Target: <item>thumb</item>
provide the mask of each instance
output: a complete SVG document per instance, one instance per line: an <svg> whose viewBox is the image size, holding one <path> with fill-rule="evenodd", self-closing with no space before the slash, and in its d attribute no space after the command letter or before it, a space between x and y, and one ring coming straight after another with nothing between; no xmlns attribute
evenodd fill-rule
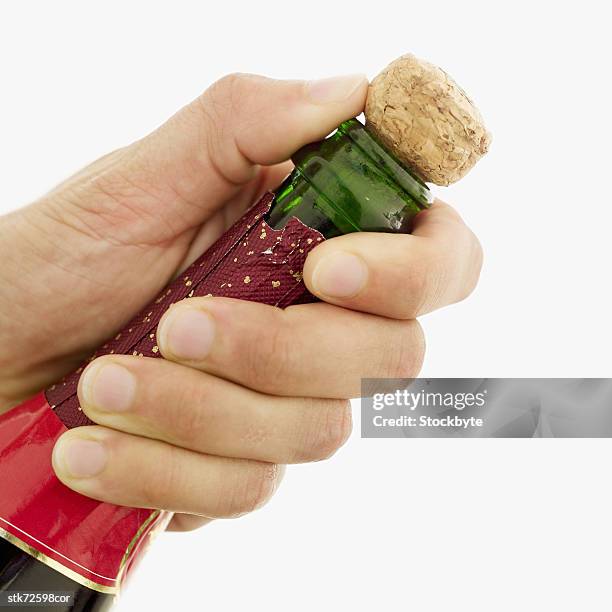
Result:
<svg viewBox="0 0 612 612"><path fill-rule="evenodd" d="M364 75L351 75L314 81L282 81L249 74L233 74L223 78L140 143L137 159L148 168L161 188L164 183L189 202L200 202L206 215L219 207L241 187L255 176L259 165L272 165L286 160L301 146L324 137L341 122L363 112L368 82Z"/></svg>
<svg viewBox="0 0 612 612"><path fill-rule="evenodd" d="M281 81L254 75L236 74L225 77L216 83L191 105L179 113L196 111L196 125L208 139L205 148L214 165L228 182L243 183L252 176L253 165L272 165L288 159L293 152L302 146L325 136L341 122L360 113L364 107L368 81L364 75L350 75L313 81ZM161 130L173 129L171 120Z"/></svg>
<svg viewBox="0 0 612 612"><path fill-rule="evenodd" d="M232 74L220 80L149 135L117 153L101 160L72 179L81 182L79 210L88 209L99 219L110 219L116 233L120 227L128 230L132 239L161 240L175 236L202 223L256 176L260 165L272 165L286 160L301 146L324 137L341 122L363 112L368 82L364 75L352 75L313 81L282 81L249 74ZM104 208L107 198L111 203L108 211Z"/></svg>

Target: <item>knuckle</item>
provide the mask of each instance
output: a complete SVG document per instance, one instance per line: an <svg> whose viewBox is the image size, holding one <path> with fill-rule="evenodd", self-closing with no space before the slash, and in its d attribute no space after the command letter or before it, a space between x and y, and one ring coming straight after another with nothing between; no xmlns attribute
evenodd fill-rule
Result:
<svg viewBox="0 0 612 612"><path fill-rule="evenodd" d="M244 85L249 80L250 75L240 72L233 72L225 75L219 79L211 86L210 90L214 92L221 92L230 96L235 95Z"/></svg>
<svg viewBox="0 0 612 612"><path fill-rule="evenodd" d="M233 490L226 500L222 501L222 516L229 517L237 517L251 512L263 506L272 496L276 488L280 471L278 465L253 461L245 462L246 466L238 476Z"/></svg>
<svg viewBox="0 0 612 612"><path fill-rule="evenodd" d="M253 74L233 73L223 77L206 90L190 107L197 125L204 123L204 129L200 130L203 141L203 147L215 171L231 184L242 184L252 178L255 172L254 166L243 152L243 145L260 113L262 103L260 94L263 78Z"/></svg>
<svg viewBox="0 0 612 612"><path fill-rule="evenodd" d="M142 458L146 454L134 451L132 437L116 433L109 429L96 428L100 431L104 431L104 441L110 451L109 468L96 478L97 483L96 488L103 493L99 499L120 505L142 508L167 509L176 509L180 504L181 482L177 481L181 473L173 447L157 447L154 457L148 449L145 462ZM138 478L132 477L137 472Z"/></svg>
<svg viewBox="0 0 612 612"><path fill-rule="evenodd" d="M392 378L415 378L422 368L425 354L425 337L420 323L415 320L400 323L392 332L390 342L384 354L388 356L383 366L382 376Z"/></svg>
<svg viewBox="0 0 612 612"><path fill-rule="evenodd" d="M403 289L400 295L401 299L399 310L395 318L403 320L410 320L430 310L437 303L444 287L444 281L446 276L445 267L446 260L443 254L432 246L423 244L421 256L410 264L410 268L406 270L407 274L401 285Z"/></svg>
<svg viewBox="0 0 612 612"><path fill-rule="evenodd" d="M237 72L225 75L210 86L198 100L204 109L212 111L213 116L234 116L253 94L254 83L258 78L254 75Z"/></svg>
<svg viewBox="0 0 612 612"><path fill-rule="evenodd" d="M137 402L136 411L138 430L134 432L145 436L150 436L176 446L198 452L205 452L207 433L211 426L216 426L223 417L223 410L219 406L219 379L204 372L197 372L196 376L187 368L180 369L161 367L156 373L155 388L149 391L146 401ZM154 389L172 389L171 402L167 393L162 396Z"/></svg>
<svg viewBox="0 0 612 612"><path fill-rule="evenodd" d="M400 315L401 319L408 320L416 318L424 309L428 300L429 278L428 272L420 264L414 268L409 280L405 287L406 291L402 304Z"/></svg>
<svg viewBox="0 0 612 612"><path fill-rule="evenodd" d="M352 430L352 416L350 402L346 400L328 399L330 400L311 400L314 405L305 407L305 412L311 415L310 422L304 429L304 437L294 457L294 463L300 463L324 460L334 455L344 444L348 439Z"/></svg>
<svg viewBox="0 0 612 612"><path fill-rule="evenodd" d="M171 446L165 448L166 456L161 460L150 464L155 466L152 476L139 478L137 480L140 485L140 490L139 497L143 506L153 508L174 508L177 506L176 491L181 490L180 483L180 476L181 472L178 462L178 450ZM130 477L130 483L134 482Z"/></svg>
<svg viewBox="0 0 612 612"><path fill-rule="evenodd" d="M408 280L405 285L401 309L398 318L404 320L414 319L421 314L428 311L432 302L440 290L440 280L439 265L436 260L429 259L425 259L413 264Z"/></svg>
<svg viewBox="0 0 612 612"><path fill-rule="evenodd" d="M242 178L240 173L225 176L226 168L231 166L230 160L235 154L235 147L227 145L235 142L235 132L240 131L238 123L242 115L240 111L244 101L246 87L243 86L244 75L234 73L225 76L211 85L189 108L194 112L186 114L192 117L197 127L203 127L200 131L203 143L203 148L206 153L207 157L221 176L232 183L240 183Z"/></svg>
<svg viewBox="0 0 612 612"><path fill-rule="evenodd" d="M412 339L410 343L411 348L410 352L410 356L412 360L409 366L409 370L406 372L410 378L418 376L422 368L424 362L426 351L426 338L422 327L418 321L412 321L410 327Z"/></svg>
<svg viewBox="0 0 612 612"><path fill-rule="evenodd" d="M439 304L441 304L448 278L448 274L445 257L435 253L427 259L427 263L420 267L418 275L419 279L419 283L417 291L417 302L415 316L428 312L435 308Z"/></svg>
<svg viewBox="0 0 612 612"><path fill-rule="evenodd" d="M300 352L296 346L297 340L290 332L284 318L283 312L279 310L279 317L270 325L259 328L252 342L247 343L247 348L243 354L245 373L247 384L252 385L271 393L281 390L296 365L296 359Z"/></svg>
<svg viewBox="0 0 612 612"><path fill-rule="evenodd" d="M453 281L449 291L449 303L459 302L469 297L474 290L478 282L483 261L483 252L480 242L474 233L465 225L463 239L459 242L460 246L454 255L453 260L454 265L447 266L453 270Z"/></svg>
<svg viewBox="0 0 612 612"><path fill-rule="evenodd" d="M415 269L409 289L415 297L413 304L409 306L407 314L411 314L415 317L445 305L463 300L472 293L478 281L483 259L482 248L477 238L467 226L463 226L465 231L457 235L455 243L443 249L437 248L427 254L422 260L422 264Z"/></svg>
<svg viewBox="0 0 612 612"><path fill-rule="evenodd" d="M482 245L476 235L469 229L469 245L468 250L469 254L467 260L467 271L466 278L461 296L461 299L464 299L470 295L474 290L478 282L482 268L484 256Z"/></svg>
<svg viewBox="0 0 612 612"><path fill-rule="evenodd" d="M172 429L173 436L186 448L199 450L202 445L202 434L211 423L211 410L214 405L212 398L214 393L214 387L217 383L216 379L203 374L201 378L204 384L191 384L181 385L175 400L171 405L166 405L160 409L167 411L163 418L164 429L169 425Z"/></svg>

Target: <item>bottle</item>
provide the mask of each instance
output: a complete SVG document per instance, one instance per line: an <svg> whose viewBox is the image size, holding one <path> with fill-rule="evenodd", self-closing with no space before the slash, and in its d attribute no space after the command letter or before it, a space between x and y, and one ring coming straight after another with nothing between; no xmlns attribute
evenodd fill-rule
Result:
<svg viewBox="0 0 612 612"><path fill-rule="evenodd" d="M114 597L110 594L100 592L86 586L82 585L48 566L45 561L39 561L34 554L34 550L29 553L25 551L0 536L0 596L12 593L24 595L38 593L60 597L66 593L70 598L65 604L50 602L48 607L43 607L37 604L37 610L69 610L73 612L101 612L112 607ZM24 601L23 606L27 609L32 609Z"/></svg>
<svg viewBox="0 0 612 612"><path fill-rule="evenodd" d="M337 130L326 139L303 147L291 156L296 168L276 191L275 201L266 220L275 229L283 228L291 217L296 217L308 226L316 229L326 238L358 231L408 233L415 215L432 203L431 193L427 186L408 171L377 141L357 119L352 119L341 124Z"/></svg>
<svg viewBox="0 0 612 612"><path fill-rule="evenodd" d="M155 343L155 328L164 311L172 303L189 296L224 295L284 306L314 299L302 284L301 269L308 252L324 239L356 231L407 233L415 216L430 205L432 198L429 188L385 150L356 118L345 122L328 138L301 148L292 158L296 167L274 193L265 194L246 215L224 234L211 248L93 356L109 353L160 356ZM68 428L90 423L77 404L76 387L82 367L56 385L0 417L0 595L9 591L67 591L75 594L70 604L50 610L99 611L109 609L122 581L154 532L164 529L172 515L148 510L122 508L89 499L71 491L56 479L49 460L55 440ZM27 468L28 479L21 477Z"/></svg>

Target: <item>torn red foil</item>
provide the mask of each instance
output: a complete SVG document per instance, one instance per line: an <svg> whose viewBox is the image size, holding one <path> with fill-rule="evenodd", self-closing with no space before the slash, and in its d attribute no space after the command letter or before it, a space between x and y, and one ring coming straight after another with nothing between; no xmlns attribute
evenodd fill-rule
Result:
<svg viewBox="0 0 612 612"><path fill-rule="evenodd" d="M274 194L266 193L244 216L153 301L130 321L125 328L93 355L91 359L107 354L129 354L148 357L161 357L156 342L156 328L163 314L172 304L189 297L202 296L218 296L244 299L282 307L315 300L302 283L302 270L308 252L324 239L319 232L306 226L296 218L292 218L283 230L273 230L263 219L274 198ZM80 368L46 391L47 401L68 429L92 423L80 409L77 396L77 384L85 363Z"/></svg>
<svg viewBox="0 0 612 612"><path fill-rule="evenodd" d="M58 437L68 429L91 423L78 404L77 386L85 364L50 388L0 417L0 535L48 565L90 588L109 593L116 593L122 579L152 532L165 526L171 515L163 512L121 507L92 500L65 487L54 474L51 462L52 449ZM244 299L282 307L315 300L302 283L302 270L307 254L325 238L293 217L283 230L274 230L263 220L274 199L274 194L266 193L242 218L117 334L99 349L90 359L107 354L129 354L145 357L161 357L156 342L156 328L161 317L170 305L186 298L200 296L219 296Z"/></svg>

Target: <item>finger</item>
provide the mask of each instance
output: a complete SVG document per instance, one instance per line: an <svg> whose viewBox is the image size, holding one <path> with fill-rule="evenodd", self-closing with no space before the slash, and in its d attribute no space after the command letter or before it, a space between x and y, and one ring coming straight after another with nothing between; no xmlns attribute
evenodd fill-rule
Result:
<svg viewBox="0 0 612 612"><path fill-rule="evenodd" d="M194 514L175 514L170 522L166 531L193 531L210 523L214 520L203 516L198 516Z"/></svg>
<svg viewBox="0 0 612 612"><path fill-rule="evenodd" d="M165 313L158 327L157 340L160 351L166 358L238 383L261 392L274 395L337 398L343 399L360 396L360 381L362 377L412 377L420 370L424 353L423 335L417 321L398 321L339 308L322 303L293 306L284 310L248 301L211 297L187 299L174 305Z"/></svg>
<svg viewBox="0 0 612 612"><path fill-rule="evenodd" d="M75 491L98 500L119 505L160 509L215 518L228 518L250 512L262 506L274 493L282 476L282 469L273 464L204 455L156 441L96 426L71 429L59 438L53 451L53 467L59 479Z"/></svg>
<svg viewBox="0 0 612 612"><path fill-rule="evenodd" d="M372 233L355 233L331 239L322 243L308 255L304 269L304 282L313 294L330 303L361 311L399 319L409 319L463 299L474 290L482 265L482 251L479 241L454 210L438 200L430 209L417 215L413 235L403 235Z"/></svg>
<svg viewBox="0 0 612 612"><path fill-rule="evenodd" d="M175 514L172 518L167 528L167 531L183 532L196 530L210 523L213 519L208 518L195 515L183 514Z"/></svg>
<svg viewBox="0 0 612 612"><path fill-rule="evenodd" d="M351 432L351 415L349 402L342 400L291 398L263 395L222 379L165 360L127 356L114 356L98 358L86 368L79 382L79 398L82 409L95 423L128 433L159 440L182 448L213 455L287 464L326 459L344 444Z"/></svg>
<svg viewBox="0 0 612 612"><path fill-rule="evenodd" d="M90 200L100 207L100 198L82 197L89 189L110 197L110 202L100 214L122 222L117 231L128 225L131 241L136 242L135 235L150 244L168 239L168 233L175 236L205 221L256 176L259 166L270 166L286 160L301 146L324 137L341 122L360 113L364 106L368 82L363 74L312 82L275 80L256 75L234 74L221 79L150 135L101 161L94 172L88 171L84 175L91 178L79 187L79 200Z"/></svg>

